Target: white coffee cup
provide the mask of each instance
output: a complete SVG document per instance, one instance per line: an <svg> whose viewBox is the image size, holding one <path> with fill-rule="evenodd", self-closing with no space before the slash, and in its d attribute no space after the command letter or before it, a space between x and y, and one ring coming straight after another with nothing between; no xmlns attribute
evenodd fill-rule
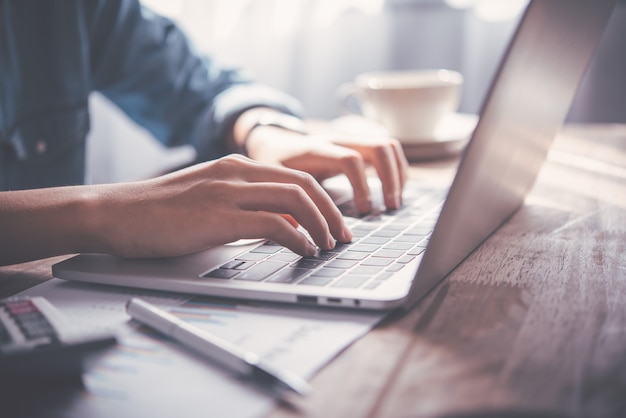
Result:
<svg viewBox="0 0 626 418"><path fill-rule="evenodd" d="M432 141L437 126L443 117L457 110L460 99L463 75L455 71L440 69L438 70L392 71L369 72L358 75L353 82L342 85L338 91L339 102L344 112L361 114L367 118L376 121L386 128L391 136L403 142L413 142ZM349 104L358 101L358 110Z"/></svg>

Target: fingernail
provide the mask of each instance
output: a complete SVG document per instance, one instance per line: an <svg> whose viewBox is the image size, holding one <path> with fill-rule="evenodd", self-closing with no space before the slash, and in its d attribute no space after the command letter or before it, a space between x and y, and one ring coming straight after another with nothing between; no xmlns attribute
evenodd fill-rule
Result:
<svg viewBox="0 0 626 418"><path fill-rule="evenodd" d="M334 238L330 237L328 241L328 246L327 250L333 249L336 245L336 240Z"/></svg>
<svg viewBox="0 0 626 418"><path fill-rule="evenodd" d="M317 247L310 243L309 243L308 247L306 251L306 256L312 256L316 254L317 252Z"/></svg>

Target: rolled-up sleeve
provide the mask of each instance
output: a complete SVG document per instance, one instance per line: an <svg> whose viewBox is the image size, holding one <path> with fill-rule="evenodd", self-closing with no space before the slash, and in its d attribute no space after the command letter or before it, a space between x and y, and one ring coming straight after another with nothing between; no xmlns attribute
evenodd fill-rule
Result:
<svg viewBox="0 0 626 418"><path fill-rule="evenodd" d="M196 149L199 161L217 158L229 152L227 142L236 118L247 109L260 106L272 107L289 114L301 114L302 110L298 102L290 96L256 82L242 70L222 68L211 57L203 57L195 53L187 38L174 23L143 8L134 0L106 0L98 2L85 2L90 36L90 63L93 76L93 90L100 91L134 120L149 131L166 146L191 145Z"/></svg>

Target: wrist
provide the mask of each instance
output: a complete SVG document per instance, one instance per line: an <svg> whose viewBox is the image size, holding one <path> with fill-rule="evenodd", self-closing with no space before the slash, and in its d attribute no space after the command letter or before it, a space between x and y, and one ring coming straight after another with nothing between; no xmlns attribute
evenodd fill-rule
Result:
<svg viewBox="0 0 626 418"><path fill-rule="evenodd" d="M248 143L253 133L258 129L266 127L271 127L293 133L304 135L308 134L307 124L300 118L268 108L255 108L244 113L239 119L235 126L234 136L238 152L244 155L249 155Z"/></svg>

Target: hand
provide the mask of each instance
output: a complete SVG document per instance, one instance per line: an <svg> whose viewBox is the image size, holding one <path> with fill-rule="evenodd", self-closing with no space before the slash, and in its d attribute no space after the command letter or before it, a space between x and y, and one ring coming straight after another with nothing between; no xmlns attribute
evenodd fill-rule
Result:
<svg viewBox="0 0 626 418"><path fill-rule="evenodd" d="M367 213L371 211L370 191L367 183L366 166L370 165L374 167L381 181L385 205L389 209L398 209L401 205L402 193L407 177L408 163L399 142L393 138L383 137L352 137L340 134L303 135L272 126L263 126L253 130L248 139L247 145L248 153L252 158L265 163L278 164L294 169L305 171L311 174L319 181L340 174L345 174L353 187L355 204L360 213Z"/></svg>
<svg viewBox="0 0 626 418"><path fill-rule="evenodd" d="M245 238L268 238L302 255L311 255L317 250L304 234L294 227L293 219L308 231L313 241L322 249L332 249L336 241L349 242L352 237L334 203L311 175L283 167L267 166L240 156L230 156L145 181L105 185L61 187L0 193L0 226L4 239L0 243L0 265L77 252L102 252L131 258L177 256Z"/></svg>
<svg viewBox="0 0 626 418"><path fill-rule="evenodd" d="M343 222L342 216L321 186L308 174L286 168L267 166L240 156L229 156L147 181L111 187L115 189L106 202L118 216L109 225L108 241L114 244L111 252L128 257L155 257L185 254L211 246L230 242L245 238L268 238L302 255L313 255L316 249L301 232L295 228L289 216L307 230L315 243L322 249L332 249L337 241L350 242L351 234Z"/></svg>

